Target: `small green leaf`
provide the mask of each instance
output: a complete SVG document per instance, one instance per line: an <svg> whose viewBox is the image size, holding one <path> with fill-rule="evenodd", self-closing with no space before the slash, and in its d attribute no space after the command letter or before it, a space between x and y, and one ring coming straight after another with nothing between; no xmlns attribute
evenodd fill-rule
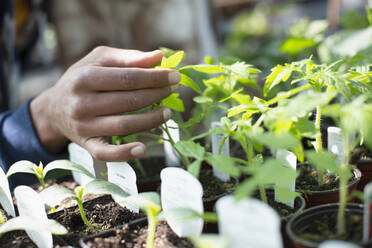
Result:
<svg viewBox="0 0 372 248"><path fill-rule="evenodd" d="M180 84L191 88L198 93L201 94L201 91L198 85L189 77L185 74L181 73L181 81L179 82Z"/></svg>
<svg viewBox="0 0 372 248"><path fill-rule="evenodd" d="M193 98L193 101L197 103L203 104L204 103L213 103L213 99L209 97L201 96L197 96Z"/></svg>
<svg viewBox="0 0 372 248"><path fill-rule="evenodd" d="M271 148L276 149L292 149L297 147L301 145L299 140L293 134L289 133L282 133L278 135L271 133L265 132L267 133L258 133L252 134L249 136L257 142Z"/></svg>
<svg viewBox="0 0 372 248"><path fill-rule="evenodd" d="M29 161L23 160L15 163L10 167L7 173L7 177L9 177L14 174L17 173L27 173L36 175L36 171L35 170L37 167L37 165Z"/></svg>
<svg viewBox="0 0 372 248"><path fill-rule="evenodd" d="M67 229L56 221L55 220L43 219L33 217L25 216L19 216L14 218L13 218L0 225L0 232L1 234L12 231L17 230L39 231L43 231L50 232L56 235L60 235L67 234Z"/></svg>
<svg viewBox="0 0 372 248"><path fill-rule="evenodd" d="M314 122L309 120L306 118L298 118L298 120L293 124L294 128L298 130L301 134L302 137L313 138L315 138L316 134L317 134L315 124Z"/></svg>
<svg viewBox="0 0 372 248"><path fill-rule="evenodd" d="M302 38L290 37L281 44L280 49L282 52L291 54L292 56L296 55L300 52L304 50L312 47L316 45L316 42L312 39Z"/></svg>
<svg viewBox="0 0 372 248"><path fill-rule="evenodd" d="M293 200L297 197L300 196L300 193L296 192L292 192L288 187L284 187L276 185L274 188L275 190L275 195L279 200L280 202L285 203L289 202Z"/></svg>
<svg viewBox="0 0 372 248"><path fill-rule="evenodd" d="M213 166L219 169L223 172L228 174L233 177L237 178L239 177L241 172L239 168L235 163L234 160L229 157L224 156L220 155L216 155L218 156L210 156L206 158L206 161Z"/></svg>
<svg viewBox="0 0 372 248"><path fill-rule="evenodd" d="M186 157L190 157L201 160L203 159L205 152L205 148L204 148L198 143L192 142L194 141L180 141L176 143L175 148Z"/></svg>
<svg viewBox="0 0 372 248"><path fill-rule="evenodd" d="M115 195L122 198L128 197L129 194L122 189L122 188L117 185L101 179L96 179L86 184L84 192L84 196L90 194L98 194Z"/></svg>
<svg viewBox="0 0 372 248"><path fill-rule="evenodd" d="M158 193L154 192L146 192L136 195L132 195L121 200L125 203L129 203L135 205L143 210L150 209L155 210L153 211L157 213L161 211L160 198Z"/></svg>
<svg viewBox="0 0 372 248"><path fill-rule="evenodd" d="M164 56L161 62L161 68L168 68L172 69L178 66L184 58L184 51L180 51L176 53L167 58L165 57Z"/></svg>
<svg viewBox="0 0 372 248"><path fill-rule="evenodd" d="M252 196L255 191L257 188L257 180L256 182L255 178L252 178L248 179L239 184L234 193L235 198L238 200L243 199L243 198Z"/></svg>
<svg viewBox="0 0 372 248"><path fill-rule="evenodd" d="M191 242L193 243L196 248L228 248L230 243L228 238L222 237L221 235L213 234L202 234L204 235L198 236L190 237Z"/></svg>
<svg viewBox="0 0 372 248"><path fill-rule="evenodd" d="M179 94L177 93L173 93L163 100L162 101L162 105L170 108L176 111L182 112L184 111L184 107L183 103L181 99L179 99Z"/></svg>
<svg viewBox="0 0 372 248"><path fill-rule="evenodd" d="M311 151L305 153L311 165L315 166L318 170L323 171L329 170L333 172L334 173L339 174L340 170L340 166L337 163L337 156L329 152L325 151L315 152L316 151Z"/></svg>
<svg viewBox="0 0 372 248"><path fill-rule="evenodd" d="M196 178L199 178L200 171L201 165L202 160L195 160L195 161L191 163L191 164L187 166L187 171L191 174Z"/></svg>
<svg viewBox="0 0 372 248"><path fill-rule="evenodd" d="M86 168L78 164L70 162L69 160L55 160L46 165L43 172L44 178L48 172L55 169L59 169L77 172L82 173L88 176L88 177L95 178L95 176L90 173Z"/></svg>
<svg viewBox="0 0 372 248"><path fill-rule="evenodd" d="M66 198L75 196L75 195L71 190L59 185L53 185L49 187L40 192L40 196L43 200L45 204L52 208L60 204Z"/></svg>
<svg viewBox="0 0 372 248"><path fill-rule="evenodd" d="M211 74L226 73L227 71L227 69L222 66L214 65L201 64L199 65L186 66L182 68L181 69L181 70L186 69L193 69L200 72Z"/></svg>

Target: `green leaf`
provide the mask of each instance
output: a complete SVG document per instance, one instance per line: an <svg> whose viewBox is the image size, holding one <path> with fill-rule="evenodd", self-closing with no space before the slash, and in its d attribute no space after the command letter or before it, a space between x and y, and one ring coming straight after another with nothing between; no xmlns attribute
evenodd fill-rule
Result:
<svg viewBox="0 0 372 248"><path fill-rule="evenodd" d="M285 52L283 53L288 53L293 56L297 55L299 53L304 50L312 47L316 45L316 42L312 39L302 38L290 37L282 43L280 47L280 51Z"/></svg>
<svg viewBox="0 0 372 248"><path fill-rule="evenodd" d="M145 211L147 209L151 209L155 212L157 213L161 211L160 198L158 193L154 192L144 192L137 195L132 195L128 197L122 199L121 201L125 203L129 203L135 205L141 209Z"/></svg>
<svg viewBox="0 0 372 248"><path fill-rule="evenodd" d="M205 152L205 148L204 148L198 143L196 143L192 141L180 141L176 143L175 148L186 157L191 157L200 160L202 160L204 156Z"/></svg>
<svg viewBox="0 0 372 248"><path fill-rule="evenodd" d="M193 244L196 248L228 248L230 243L228 239L217 234L203 234L200 236L196 236L190 237L190 239Z"/></svg>
<svg viewBox="0 0 372 248"><path fill-rule="evenodd" d="M176 111L182 112L184 111L184 107L183 102L180 98L179 100L179 94L177 93L173 93L170 95L161 102L163 106L169 107L170 108Z"/></svg>
<svg viewBox="0 0 372 248"><path fill-rule="evenodd" d="M271 73L267 78L265 82L264 89L264 96L268 96L267 95L270 90L281 82L283 82L287 81L290 77L292 73L294 68L291 66L287 65L287 66L278 65L270 70L272 71Z"/></svg>
<svg viewBox="0 0 372 248"><path fill-rule="evenodd" d="M197 103L203 104L204 103L213 103L213 99L209 97L201 96L197 96L193 98L193 101Z"/></svg>
<svg viewBox="0 0 372 248"><path fill-rule="evenodd" d="M297 121L293 123L294 128L298 130L300 133L302 137L312 138L316 138L315 137L317 133L316 129L315 124L314 122L309 120L306 118L298 118Z"/></svg>
<svg viewBox="0 0 372 248"><path fill-rule="evenodd" d="M7 221L1 225L0 226L0 232L1 234L12 231L17 230L41 231L43 231L50 232L56 235L60 235L67 234L68 231L65 227L54 220L45 219L41 219L33 217L25 216L18 216Z"/></svg>
<svg viewBox="0 0 372 248"><path fill-rule="evenodd" d="M22 160L12 164L7 173L7 177L9 177L14 174L17 173L27 173L37 175L35 171L37 165L29 161L23 160Z"/></svg>
<svg viewBox="0 0 372 248"><path fill-rule="evenodd" d="M59 169L77 172L82 173L88 176L88 177L95 178L95 176L90 173L86 168L78 164L72 162L68 160L55 160L46 165L43 171L44 178L48 172L55 169Z"/></svg>
<svg viewBox="0 0 372 248"><path fill-rule="evenodd" d="M274 188L275 190L275 195L279 200L280 202L285 203L289 202L293 200L297 197L300 196L300 193L296 192L292 192L288 187L284 187L276 185Z"/></svg>
<svg viewBox="0 0 372 248"><path fill-rule="evenodd" d="M180 70L189 69L193 69L200 72L211 74L226 73L227 71L227 69L222 66L215 65L199 64L201 65L196 65L186 66L180 69Z"/></svg>
<svg viewBox="0 0 372 248"><path fill-rule="evenodd" d="M185 51L180 51L176 53L167 58L165 57L162 58L161 65L160 67L163 68L168 68L172 69L178 66L184 58L185 53L183 52Z"/></svg>
<svg viewBox="0 0 372 248"><path fill-rule="evenodd" d="M196 160L189 165L187 167L187 171L191 174L196 178L199 178L199 176L202 160L198 159Z"/></svg>
<svg viewBox="0 0 372 248"><path fill-rule="evenodd" d="M101 179L96 179L86 184L84 192L84 196L90 194L100 194L111 195L115 195L122 198L128 197L129 194L122 189L122 188L117 185Z"/></svg>
<svg viewBox="0 0 372 248"><path fill-rule="evenodd" d="M271 133L265 132L267 133L261 133L249 134L249 136L257 142L271 148L276 149L293 149L301 145L300 141L293 134L289 133L282 133L278 135Z"/></svg>
<svg viewBox="0 0 372 248"><path fill-rule="evenodd" d="M198 93L201 94L201 91L198 85L189 77L185 74L181 73L181 81L179 82L180 84L191 88Z"/></svg>
<svg viewBox="0 0 372 248"><path fill-rule="evenodd" d="M220 155L216 155L218 156L210 156L206 158L206 161L211 165L219 169L223 172L228 174L233 177L237 178L239 177L241 172L239 168L235 163L234 160L229 157L224 156Z"/></svg>
<svg viewBox="0 0 372 248"><path fill-rule="evenodd" d="M337 174L339 174L340 170L340 166L337 163L337 156L329 152L325 151L316 152L314 151L310 151L305 153L311 165L315 166L318 170L323 171L329 170Z"/></svg>
<svg viewBox="0 0 372 248"><path fill-rule="evenodd" d="M169 48L163 47L161 47L158 49L164 53L164 55L168 56L168 57L173 55L179 51L177 51Z"/></svg>
<svg viewBox="0 0 372 248"><path fill-rule="evenodd" d="M52 208L60 204L66 198L75 196L74 192L62 186L58 185L53 185L49 187L40 192L40 195L43 200L45 204Z"/></svg>
<svg viewBox="0 0 372 248"><path fill-rule="evenodd" d="M251 179L247 179L238 185L234 193L235 198L238 200L242 199L246 197L252 196L256 189L258 184L255 178L249 178Z"/></svg>

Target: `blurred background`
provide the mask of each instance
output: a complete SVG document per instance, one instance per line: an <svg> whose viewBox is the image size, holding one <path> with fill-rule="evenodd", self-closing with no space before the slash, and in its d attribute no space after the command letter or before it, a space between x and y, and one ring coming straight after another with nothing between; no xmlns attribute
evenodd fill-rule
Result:
<svg viewBox="0 0 372 248"><path fill-rule="evenodd" d="M186 51L187 55L186 63L198 63L203 61L204 55L208 55L226 63L232 63L238 60L243 60L256 66L266 74L274 65L312 56L321 62L329 62L338 57L353 56L361 54L371 57L372 32L369 26L366 10L367 0L298 0L294 1L284 0L106 0L15 0L14 15L15 19L17 62L16 79L9 90L10 107L14 108L54 84L68 67L97 46L104 45L128 49L151 50L163 47Z"/></svg>

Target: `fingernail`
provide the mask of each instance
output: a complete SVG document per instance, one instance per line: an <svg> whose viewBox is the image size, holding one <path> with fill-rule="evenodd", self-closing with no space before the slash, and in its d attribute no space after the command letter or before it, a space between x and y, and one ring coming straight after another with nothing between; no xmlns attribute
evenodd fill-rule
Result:
<svg viewBox="0 0 372 248"><path fill-rule="evenodd" d="M163 111L163 120L166 121L170 119L172 114L170 109L169 108L165 108Z"/></svg>
<svg viewBox="0 0 372 248"><path fill-rule="evenodd" d="M169 83L172 84L177 84L181 79L181 74L179 72L175 71L171 72L168 75Z"/></svg>
<svg viewBox="0 0 372 248"><path fill-rule="evenodd" d="M177 85L171 85L170 88L171 92L174 92L179 88L179 84L175 84Z"/></svg>
<svg viewBox="0 0 372 248"><path fill-rule="evenodd" d="M130 153L133 155L131 156L138 157L144 155L145 152L143 147L141 146L137 146L133 148L130 151Z"/></svg>

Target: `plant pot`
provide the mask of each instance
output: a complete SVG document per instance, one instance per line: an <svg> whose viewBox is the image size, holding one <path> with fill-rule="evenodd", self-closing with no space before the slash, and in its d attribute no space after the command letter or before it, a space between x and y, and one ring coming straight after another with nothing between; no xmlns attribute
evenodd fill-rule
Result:
<svg viewBox="0 0 372 248"><path fill-rule="evenodd" d="M339 200L339 189L338 187L333 189L325 190L318 190L320 191L314 190L303 190L299 189L296 185L296 191L298 191L302 193L306 201L306 207L310 207L331 203L337 203ZM356 189L359 182L361 178L361 171L354 167L353 172L353 177L349 182L347 186L348 190L348 194L349 194ZM299 166L303 165L307 165L305 163L303 164L299 164Z"/></svg>
<svg viewBox="0 0 372 248"><path fill-rule="evenodd" d="M126 225L128 226L122 226L115 228L96 234L90 235L84 238L80 239L79 243L82 248L101 247L94 245L97 241L98 245L102 242L109 243L114 247L120 244L120 247L124 247L125 244L130 243L132 248L136 243L133 242L139 242L141 243L145 241L145 236L147 232L147 218L142 218L131 222ZM190 242L186 239L177 237L173 232L168 226L168 225L163 222L158 224L155 241L155 246L161 248L176 248L174 247L186 248L193 247ZM162 230L158 230L160 225ZM162 232L166 229L166 233Z"/></svg>
<svg viewBox="0 0 372 248"><path fill-rule="evenodd" d="M102 230L118 226L142 217L144 215L134 213L127 209L119 206L109 195L104 195L85 202L83 204L84 210L88 219L93 218L96 223L103 223ZM48 214L48 218L54 219L66 227L69 233L58 237L63 240L62 244L59 242L57 243L61 245L68 244L73 246L77 246L80 238L88 233L92 233L92 231L86 228L81 218L78 205L58 211L58 212Z"/></svg>
<svg viewBox="0 0 372 248"><path fill-rule="evenodd" d="M356 165L359 170L360 170L362 175L361 176L360 182L359 182L357 187L359 191L360 189L362 192L365 186L365 185L372 181L372 160L370 159L366 159L368 160L360 160L356 162Z"/></svg>
<svg viewBox="0 0 372 248"><path fill-rule="evenodd" d="M134 161L130 162L131 165L135 171L137 176L137 183L138 191L141 192L157 191L159 187L161 182L160 177L160 171L166 167L165 162L165 158L161 156L156 156L154 157L148 157L139 159L140 162L147 174L145 175L144 175Z"/></svg>
<svg viewBox="0 0 372 248"><path fill-rule="evenodd" d="M294 215L289 221L286 226L287 233L295 248L310 248L317 247L322 241L330 239L338 239L334 236L331 237L332 233L335 233L335 223L337 219L337 213L339 205L337 202L332 204L327 204L314 207L305 210L301 213ZM346 225L347 231L354 240L345 240L347 241L356 243L365 247L371 247L367 244L362 242L363 212L363 204L348 203L345 210L346 221L347 219ZM315 235L321 235L320 230L313 230L321 226L324 227L334 228L330 232L328 236L323 233L324 236L317 237L317 241L309 239ZM306 238L302 236L303 234L307 235ZM355 227L359 228L357 231Z"/></svg>

